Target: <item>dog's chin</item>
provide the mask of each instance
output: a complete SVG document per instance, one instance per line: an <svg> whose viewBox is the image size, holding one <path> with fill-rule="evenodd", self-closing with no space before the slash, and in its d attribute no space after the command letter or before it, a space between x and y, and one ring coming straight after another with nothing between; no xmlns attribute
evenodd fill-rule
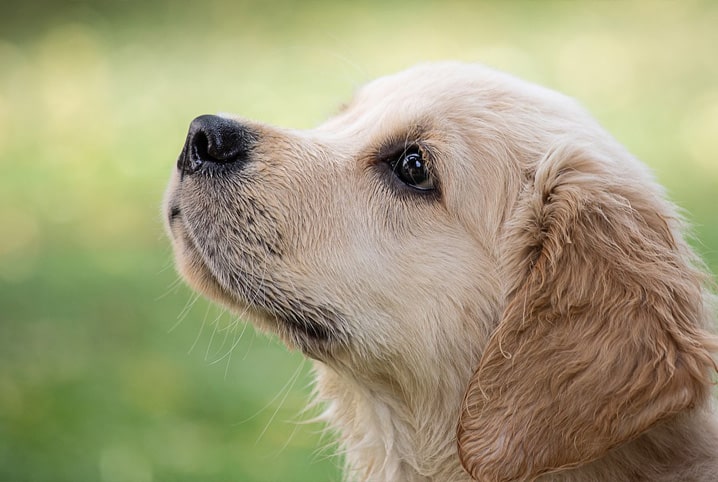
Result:
<svg viewBox="0 0 718 482"><path fill-rule="evenodd" d="M250 322L261 331L278 336L282 342L290 348L299 350L309 357L325 361L334 356L339 348L345 345L346 339L335 326L338 321L332 311L314 306L309 307L300 300L290 300L295 310L279 310L273 307L266 294L271 287L267 286L246 287L239 292L228 287L220 281L222 273L215 274L183 226L171 226L170 230L173 241L177 268L179 272L191 288L228 309L243 320ZM317 320L317 314L321 315L321 320Z"/></svg>

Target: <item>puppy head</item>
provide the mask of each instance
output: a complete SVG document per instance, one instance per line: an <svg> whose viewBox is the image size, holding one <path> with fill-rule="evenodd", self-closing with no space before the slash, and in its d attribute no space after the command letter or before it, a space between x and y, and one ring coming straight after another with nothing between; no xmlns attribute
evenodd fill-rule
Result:
<svg viewBox="0 0 718 482"><path fill-rule="evenodd" d="M192 286L312 357L377 383L386 376L390 386L435 387L437 382L466 393L458 430L459 454L466 469L479 480L514 480L585 463L675 412L699 403L705 398L711 360L707 350L701 284L673 212L642 168L568 98L478 66L440 64L419 67L366 85L338 115L311 131L284 130L237 118L202 117L194 120L167 193L165 211L179 269Z"/></svg>
<svg viewBox="0 0 718 482"><path fill-rule="evenodd" d="M477 67L446 65L420 68L374 82L363 88L349 105L327 123L311 131L289 131L240 119L203 116L193 122L166 196L166 217L180 271L193 287L281 337L286 343L322 360L372 364L402 357L408 366L413 358L451 357L456 350L486 339L497 314L500 285L496 268L498 233L518 184L516 142L508 142L499 111L512 108L513 99L497 97L497 89L511 95L498 75Z"/></svg>

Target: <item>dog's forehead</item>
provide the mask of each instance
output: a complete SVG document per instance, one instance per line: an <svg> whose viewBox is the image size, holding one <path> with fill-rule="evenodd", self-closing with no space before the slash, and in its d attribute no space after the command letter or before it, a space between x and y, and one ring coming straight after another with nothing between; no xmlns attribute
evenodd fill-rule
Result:
<svg viewBox="0 0 718 482"><path fill-rule="evenodd" d="M359 89L352 98L338 114L317 128L322 133L332 135L349 134L353 136L374 131L393 132L399 130L404 126L415 126L425 122L431 124L433 120L443 118L446 113L478 105L468 99L476 99L479 92L488 85L491 71L483 67L456 63L439 63L435 64L424 64L390 75L373 80Z"/></svg>
<svg viewBox="0 0 718 482"><path fill-rule="evenodd" d="M382 106L386 108L422 109L430 109L435 111L445 105L458 101L462 98L478 91L490 81L490 70L481 67L455 63L420 64L419 65L392 75L379 78L367 84L358 91L352 104L363 106L367 104Z"/></svg>
<svg viewBox="0 0 718 482"><path fill-rule="evenodd" d="M333 134L347 133L354 136L362 132L382 131L387 132L400 131L402 126L431 125L442 125L446 127L450 119L469 119L481 116L482 111L497 109L507 113L507 106L522 106L533 105L534 109L528 109L523 113L549 109L576 110L569 99L557 93L479 64L467 64L456 62L422 64L392 75L381 77L361 87L341 112L318 128L322 132Z"/></svg>

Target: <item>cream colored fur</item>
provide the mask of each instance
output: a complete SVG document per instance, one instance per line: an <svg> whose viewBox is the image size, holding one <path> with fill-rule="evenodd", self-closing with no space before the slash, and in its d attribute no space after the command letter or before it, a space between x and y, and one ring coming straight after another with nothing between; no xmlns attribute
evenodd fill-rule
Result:
<svg viewBox="0 0 718 482"><path fill-rule="evenodd" d="M179 269L191 285L316 360L316 398L327 407L323 417L337 434L349 481L497 481L522 480L561 481L718 481L718 430L709 400L714 370L713 308L700 265L685 242L680 218L646 168L593 121L574 101L554 92L477 65L446 63L424 65L367 84L339 114L311 131L286 130L239 119L258 139L240 172L211 176L173 174L165 204L177 214L169 223ZM382 148L402 143L421 146L430 156L438 190L428 195L411 191L386 171ZM324 339L309 336L301 327L322 328Z"/></svg>

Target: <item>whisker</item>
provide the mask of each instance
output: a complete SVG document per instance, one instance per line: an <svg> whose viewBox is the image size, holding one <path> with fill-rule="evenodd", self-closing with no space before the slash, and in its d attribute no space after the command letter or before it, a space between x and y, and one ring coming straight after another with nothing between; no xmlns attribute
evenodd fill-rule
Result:
<svg viewBox="0 0 718 482"><path fill-rule="evenodd" d="M215 351L214 356L216 356L223 348L226 344L230 333L230 330L226 327L220 326L219 319L227 312L224 310L217 319L217 323L216 326L217 328L215 332L223 333L223 337L220 346ZM215 359L209 364L214 364L220 361Z"/></svg>
<svg viewBox="0 0 718 482"><path fill-rule="evenodd" d="M305 360L302 360L302 362L297 368L284 385L272 399L268 402L259 410L249 417L231 425L238 426L246 423L254 419L265 411L274 404L287 389L291 390L303 366L304 366ZM265 428L262 433L267 430L265 426Z"/></svg>
<svg viewBox="0 0 718 482"><path fill-rule="evenodd" d="M215 318L215 320L210 324L214 324L213 330L208 343L207 350L206 349L204 360L207 361L210 355L210 350L212 346L214 338L218 330L217 326L219 318L225 313L223 312Z"/></svg>
<svg viewBox="0 0 718 482"><path fill-rule="evenodd" d="M277 406L277 407L272 414L269 420L255 442L255 444L259 442L263 437L266 432L274 420L277 414L282 407L292 390L296 382L300 376L301 370L304 365L305 361L304 359L300 365L299 365L290 379L291 383L285 391L284 395Z"/></svg>
<svg viewBox="0 0 718 482"><path fill-rule="evenodd" d="M198 332L193 343L192 344L187 353L190 354L194 349L198 343L201 336L206 325L207 319L211 306L212 305L208 304L201 324Z"/></svg>
<svg viewBox="0 0 718 482"><path fill-rule="evenodd" d="M178 276L174 281L170 282L169 286L165 290L164 292L157 296L154 300L156 302L161 300L165 298L171 294L171 293L176 292L179 287L183 284L182 278Z"/></svg>
<svg viewBox="0 0 718 482"><path fill-rule="evenodd" d="M194 305L200 298L200 294L198 293L193 296L191 294L190 297L184 308L182 309L177 317L177 322L168 330L168 334L172 332L185 320L191 309Z"/></svg>
<svg viewBox="0 0 718 482"><path fill-rule="evenodd" d="M232 343L226 354L210 363L212 364L217 363L230 356L232 353L240 343L248 326L248 322L244 321L243 326L241 332L236 336L236 328ZM239 325L240 321L237 317L236 320L232 325L233 328L235 328Z"/></svg>
<svg viewBox="0 0 718 482"><path fill-rule="evenodd" d="M295 424L294 427L282 446L278 449L274 455L275 456L279 456L290 444L292 440L296 434L300 426Z"/></svg>

